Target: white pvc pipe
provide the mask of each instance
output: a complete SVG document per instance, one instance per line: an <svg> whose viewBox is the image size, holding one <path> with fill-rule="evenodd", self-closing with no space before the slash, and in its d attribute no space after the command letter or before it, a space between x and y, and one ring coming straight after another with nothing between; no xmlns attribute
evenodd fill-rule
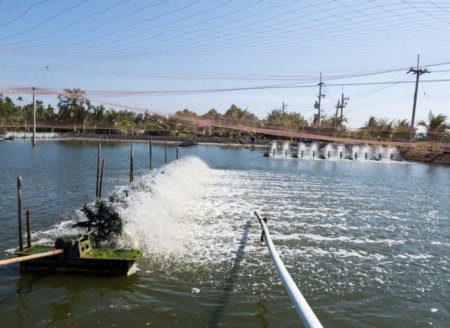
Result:
<svg viewBox="0 0 450 328"><path fill-rule="evenodd" d="M254 213L258 219L261 226L264 232L269 250L275 265L278 273L282 281L284 286L287 291L296 310L299 316L303 322L305 327L318 328L323 328L322 324L321 324L306 300L303 296L285 267L277 252L273 243L267 227L264 221L260 218L259 214L255 211Z"/></svg>

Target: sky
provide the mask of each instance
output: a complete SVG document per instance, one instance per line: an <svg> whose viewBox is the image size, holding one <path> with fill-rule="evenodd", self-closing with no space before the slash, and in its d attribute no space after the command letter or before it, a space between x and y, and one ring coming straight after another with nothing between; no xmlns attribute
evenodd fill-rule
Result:
<svg viewBox="0 0 450 328"><path fill-rule="evenodd" d="M94 104L167 115L186 108L202 114L213 108L223 113L233 104L248 110L261 118L284 102L288 111L300 112L306 119L311 119L316 111L313 104L317 99L320 72L325 85L321 111L329 116L334 115L336 103L343 92L349 99L343 113L351 129L361 127L371 116L393 120L411 120L415 75L407 71L417 64L417 57L420 53L420 67L430 72L420 76L416 121L427 118L429 113L450 115L450 1L441 0L234 0L0 0L0 92L15 99L21 94L29 102L28 90L33 87L43 91L37 98L56 106L57 93L67 88L81 88Z"/></svg>

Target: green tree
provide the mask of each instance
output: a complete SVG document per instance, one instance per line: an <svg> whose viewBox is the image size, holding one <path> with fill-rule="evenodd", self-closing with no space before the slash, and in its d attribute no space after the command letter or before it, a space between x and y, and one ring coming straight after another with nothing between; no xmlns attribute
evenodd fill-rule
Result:
<svg viewBox="0 0 450 328"><path fill-rule="evenodd" d="M446 122L447 117L442 114L434 115L430 110L428 117L428 122L422 120L418 122L418 126L423 126L426 130L426 135L429 140L442 140L448 137L448 135L446 132L450 127Z"/></svg>
<svg viewBox="0 0 450 328"><path fill-rule="evenodd" d="M88 116L88 112L91 108L90 102L86 99L84 91L80 89L76 88L74 89L64 89L64 94L59 95L58 98L59 118L63 121L67 122L80 124L85 123Z"/></svg>
<svg viewBox="0 0 450 328"><path fill-rule="evenodd" d="M89 122L95 125L104 125L106 122L107 117L106 114L106 108L102 105L99 105L92 107L92 109L89 116Z"/></svg>
<svg viewBox="0 0 450 328"><path fill-rule="evenodd" d="M225 119L231 123L243 124L247 123L248 124L254 123L257 119L255 115L247 110L247 109L244 110L240 108L233 104L232 104L228 110L227 110L223 116Z"/></svg>
<svg viewBox="0 0 450 328"><path fill-rule="evenodd" d="M370 116L368 121L364 124L364 128L368 130L376 130L378 128L378 124L377 120L374 116Z"/></svg>
<svg viewBox="0 0 450 328"><path fill-rule="evenodd" d="M23 120L23 116L21 112L21 108L15 105L11 98L7 96L3 98L3 95L0 95L0 121L2 124L9 123L22 123L24 119Z"/></svg>
<svg viewBox="0 0 450 328"><path fill-rule="evenodd" d="M56 117L55 116L54 108L50 105L49 106L45 107L43 102L39 100L36 100L36 119L38 122L47 123L53 123Z"/></svg>
<svg viewBox="0 0 450 328"><path fill-rule="evenodd" d="M300 113L292 112L287 112L280 109L274 109L268 113L267 118L266 116L267 125L272 128L287 129L303 129L308 126L308 123Z"/></svg>
<svg viewBox="0 0 450 328"><path fill-rule="evenodd" d="M213 120L219 120L223 117L222 116L217 110L213 108L214 109L210 109L208 112L201 116L203 118Z"/></svg>
<svg viewBox="0 0 450 328"><path fill-rule="evenodd" d="M257 120L257 117L246 109L244 110L240 108L233 104L232 104L228 110L227 110L223 116L223 119L225 119L226 123L230 123L238 125L243 125L254 126ZM237 137L240 138L242 134L242 130L238 130ZM230 132L230 136L234 135Z"/></svg>
<svg viewBox="0 0 450 328"><path fill-rule="evenodd" d="M191 111L188 109L183 109L182 111L178 111L174 114L178 116L197 117L197 114L195 112Z"/></svg>
<svg viewBox="0 0 450 328"><path fill-rule="evenodd" d="M385 139L388 138L390 138L392 135L393 129L393 125L395 121L396 120L389 121L388 119L384 118L385 119L380 119L378 122L378 136Z"/></svg>
<svg viewBox="0 0 450 328"><path fill-rule="evenodd" d="M393 132L394 137L398 139L402 139L406 140L409 139L410 131L410 125L406 118L402 120L398 120L396 124L394 125Z"/></svg>

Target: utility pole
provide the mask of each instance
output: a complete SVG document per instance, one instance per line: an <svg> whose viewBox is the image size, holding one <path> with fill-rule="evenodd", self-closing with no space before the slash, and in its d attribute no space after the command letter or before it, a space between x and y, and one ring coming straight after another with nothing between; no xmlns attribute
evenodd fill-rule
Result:
<svg viewBox="0 0 450 328"><path fill-rule="evenodd" d="M287 108L288 105L284 103L284 100L282 103L282 112L284 113L286 108Z"/></svg>
<svg viewBox="0 0 450 328"><path fill-rule="evenodd" d="M343 114L343 109L345 106L346 108L347 102L349 99L349 97L344 97L343 89L343 85L342 88L341 99L340 110L341 108L340 115L340 124L342 124Z"/></svg>
<svg viewBox="0 0 450 328"><path fill-rule="evenodd" d="M340 104L340 100L339 99L336 105L336 109L335 118L334 127L335 131L337 129L337 125L338 113L340 106L341 108Z"/></svg>
<svg viewBox="0 0 450 328"><path fill-rule="evenodd" d="M322 95L322 86L326 83L322 82L322 71L320 74L320 80L318 84L319 88L319 92L318 99L315 103L314 106L314 108L318 110L317 119L317 125L320 126L321 112L321 99L326 96L324 95Z"/></svg>
<svg viewBox="0 0 450 328"><path fill-rule="evenodd" d="M343 118L343 108L345 108L349 99L349 97L344 97L343 89L343 85L342 88L341 98L338 102L336 106L335 123L335 128L337 128L338 122L338 112L340 108L340 115L339 126L341 126Z"/></svg>
<svg viewBox="0 0 450 328"><path fill-rule="evenodd" d="M419 69L419 63L420 55L418 55L417 60L417 67L415 70L412 66L410 69L407 73L411 73L411 72L416 75L415 91L414 96L413 106L411 123L410 130L410 139L411 141L414 137L415 133L414 129L415 117L417 99L418 89L419 79L420 75L424 74L425 73L431 73L426 69Z"/></svg>
<svg viewBox="0 0 450 328"><path fill-rule="evenodd" d="M32 143L33 148L36 144L36 111L35 96L35 92L36 88L33 87L32 89L33 107L33 128Z"/></svg>

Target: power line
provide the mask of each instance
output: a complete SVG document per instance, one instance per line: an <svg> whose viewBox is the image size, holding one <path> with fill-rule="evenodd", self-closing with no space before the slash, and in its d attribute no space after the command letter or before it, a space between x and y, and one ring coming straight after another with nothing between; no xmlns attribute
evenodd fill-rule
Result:
<svg viewBox="0 0 450 328"><path fill-rule="evenodd" d="M370 42L376 40L369 35L374 35L375 31L368 35L364 32L376 27L376 21L379 16L373 9L366 11L365 8L378 8L373 4L369 7L369 3L356 3L355 6L343 6L341 2L338 6L326 5L334 1L329 1L318 4L309 5L303 14L306 16L312 12L311 19L299 20L299 15L295 12L289 13L289 10L283 11L287 15L292 15L293 19L289 22L282 21L277 23L275 31L271 31L272 23L270 18L280 14L274 12L264 17L265 23L258 19L261 25L246 21L240 14L235 20L239 26L233 26L227 27L228 20L220 23L217 33L226 33L232 31L240 32L238 27L243 26L253 27L251 31L247 30L243 31L243 34L235 35L231 35L226 39L219 37L213 39L215 43L211 45L210 34L202 34L200 42L185 46L187 41L176 38L167 38L159 43L159 48L152 49L154 55L169 53L172 54L179 50L183 51L186 55L193 56L197 54L206 55L213 54L216 61L220 59L224 60L236 59L240 57L244 54L251 54L256 51L250 46L259 45L265 40L270 39L275 43L268 43L261 49L266 49L271 50L261 55L251 57L252 61L275 60L283 57L276 57L268 55L275 51L269 49L274 48L274 44L280 44L288 40L293 43L300 39L291 39L291 33L295 33L300 30L296 28L290 28L291 23L298 21L295 27L304 28L309 26L312 21L321 24L320 26L315 26L304 40L304 42L311 40L316 36L330 30L330 26L326 25L329 19L333 17L339 17L335 20L336 26L343 27L332 34L317 39L317 42L310 45L308 43L308 51L322 50L329 46L321 41L331 39L335 36L342 35L360 23L362 18L367 18L367 23L365 23L354 31L355 38L348 38L345 42L349 43L366 38ZM393 22L386 25L393 27L397 25L402 26L402 31L410 29L412 25L418 23L425 24L430 27L439 26L436 24L431 24L432 20L428 17L420 18L420 11L416 10L418 14L409 18L408 14L413 10L406 10L412 6L398 4L394 7L390 5L380 5L384 11L383 22ZM92 63L99 63L100 56L105 56L105 59L100 62L106 69L107 61L111 59L109 68L116 63L112 61L119 59L114 55L108 56L106 52L110 49L112 53L116 53L122 55L119 51L114 51L119 45L114 44L110 47L106 47L94 57L90 57ZM74 67L76 70L81 71L81 66L76 64L84 64L77 57L80 53L70 53L73 49L69 47L63 58L70 58L62 64L68 67ZM142 47L123 49L129 51L136 51L130 54L144 60L148 54L147 50L148 43L145 43ZM240 45L246 45L235 55L225 50L233 44ZM395 20L391 19L395 14L405 20L408 18L409 24L402 25ZM185 26L179 29L175 28L169 30L175 34L179 32L188 33ZM353 16L353 20L345 16L350 11L358 13L359 16ZM260 26L264 26L264 35L258 38L258 30ZM297 50L305 47L305 43L299 43L299 45L294 45L292 49ZM147 39L162 33L170 32L168 30L146 37ZM201 25L203 31L208 32L208 26ZM143 39L133 38L130 42L138 42ZM176 18L171 18L167 24L174 23ZM429 43L436 42L438 35L436 38L430 39ZM139 62L135 64L129 64L128 68L134 67L131 65L140 65ZM384 9L387 9L392 14L387 14ZM403 38L398 41L404 42L407 38ZM387 27L384 27L383 31L388 31ZM45 42L42 47L46 47L47 43ZM249 17L256 12L252 11ZM390 38L395 39L396 34ZM170 41L175 41L179 42L178 44ZM358 47L363 48L364 44ZM427 35L422 32L422 36ZM24 51L29 51L27 47ZM142 56L138 53L142 51ZM105 44L109 41L104 40ZM199 45L203 47L200 50ZM328 53L332 52L331 48Z"/></svg>
<svg viewBox="0 0 450 328"><path fill-rule="evenodd" d="M253 86L245 87L223 88L199 89L169 90L142 90L130 91L124 90L120 91L96 90L85 90L86 94L99 97L130 97L156 95L179 95L190 94L213 93L253 90L282 89L307 88L316 88L317 84L298 85L290 83L285 84ZM391 84L411 84L416 82L414 81L398 81L394 82L390 81L379 81L377 82L361 82L338 84L327 84L328 87L357 86ZM0 93L7 94L26 94L32 92L31 88L5 88L0 89ZM36 89L36 94L47 94L52 95L67 94L66 92L57 90L43 89ZM450 79L436 79L434 80L425 80L421 82L423 83L450 82Z"/></svg>
<svg viewBox="0 0 450 328"><path fill-rule="evenodd" d="M60 16L65 12L81 6L83 4L89 1L90 0L83 0L85 1L81 1L74 5L63 9L61 10L56 14L48 18L34 26L30 28L20 32L12 34L8 36L2 37L1 40L5 40L25 34L34 30L42 26L52 20Z"/></svg>
<svg viewBox="0 0 450 328"><path fill-rule="evenodd" d="M218 48L218 50L219 50L219 49Z"/></svg>
<svg viewBox="0 0 450 328"><path fill-rule="evenodd" d="M100 29L100 28L109 24L113 22L121 19L130 17L147 9L162 5L170 0L162 0L160 2L142 7L128 14L127 14L112 18L105 22L95 27L77 34L69 37L62 40L58 40L51 42L46 43L46 45L53 44L60 44L61 42L71 40L81 36L85 36L90 33ZM35 41L39 39L34 39L30 41ZM73 43L72 46L74 45Z"/></svg>
<svg viewBox="0 0 450 328"><path fill-rule="evenodd" d="M94 16L100 15L107 12L120 5L124 3L130 2L132 0L123 0L121 1L101 10L90 14L67 25L66 25L58 30L44 36L41 36L33 39L20 42L16 42L13 44L19 44L28 43L41 39L45 39L51 36L53 36L62 32L73 26L82 22Z"/></svg>
<svg viewBox="0 0 450 328"><path fill-rule="evenodd" d="M10 25L10 24L19 20L23 17L34 8L43 4L49 1L50 0L44 0L32 5L26 9L26 10L16 17L10 20L5 23L0 25L0 27L4 27Z"/></svg>
<svg viewBox="0 0 450 328"><path fill-rule="evenodd" d="M204 46L211 47L210 43L211 41L209 38L207 41L208 43ZM392 38L390 39L398 41L398 39L390 36L388 34L387 38ZM355 32L354 29L349 27L349 32L351 29L352 34L356 33ZM196 44L191 47L193 48L198 49L198 44ZM332 14L328 17L333 17L337 16L336 14ZM183 49L179 49L175 48L174 51L180 51ZM368 30L373 30L373 28L371 27L367 27ZM161 54L166 54L169 52L165 51L162 53L158 53ZM367 33L365 33L364 38L367 39ZM258 30L258 34L261 34L261 32L262 31ZM124 49L124 50L128 51L131 49ZM345 21L348 21L348 18L346 18ZM316 12L322 12L322 10L318 11ZM385 38L386 38L386 36L382 36ZM325 22L321 22L319 23L323 23ZM341 19L344 20L344 18ZM301 27L304 28L304 26ZM221 42L222 44L224 43L222 42Z"/></svg>

